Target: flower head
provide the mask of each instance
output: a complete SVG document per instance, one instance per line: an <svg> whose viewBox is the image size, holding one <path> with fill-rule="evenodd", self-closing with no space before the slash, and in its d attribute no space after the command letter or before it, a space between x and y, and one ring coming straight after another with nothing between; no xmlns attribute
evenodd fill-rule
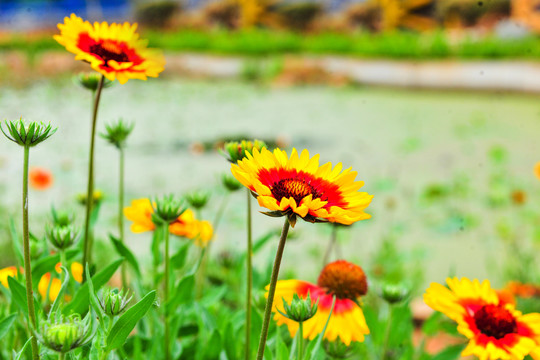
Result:
<svg viewBox="0 0 540 360"><path fill-rule="evenodd" d="M462 356L473 355L481 359L493 360L498 359L522 359L528 355L536 359L540 359L540 314L532 313L524 315L515 309L514 305L503 301L491 287L489 281L485 280L481 283L476 279L472 281L466 278L447 278L448 287L433 282L424 295L424 302L435 310L443 313L458 323L458 331L469 339L469 345L462 351Z"/></svg>
<svg viewBox="0 0 540 360"><path fill-rule="evenodd" d="M0 129L8 139L24 147L32 147L44 141L54 134L57 129L53 129L50 124L46 125L36 122L31 122L27 126L21 117L18 121L5 121L5 125L7 129L8 135L0 122Z"/></svg>
<svg viewBox="0 0 540 360"><path fill-rule="evenodd" d="M243 140L239 142L235 141L228 142L224 144L223 150L220 150L222 154L226 157L228 161L232 163L236 163L240 160L242 160L246 157L248 153L252 154L254 150L260 151L267 146L265 142L260 140L255 140L251 141L247 140Z"/></svg>
<svg viewBox="0 0 540 360"><path fill-rule="evenodd" d="M116 79L122 84L126 83L129 79L138 79L145 80L149 77L158 77L159 73L163 71L165 62L163 55L159 52L146 47L147 41L141 40L136 32L137 24L130 24L126 22L122 24L109 24L105 22L92 24L71 13L71 17L65 17L63 24L57 24L61 34L53 37L68 50L76 55L75 59L88 62L93 69L112 81Z"/></svg>
<svg viewBox="0 0 540 360"><path fill-rule="evenodd" d="M206 191L193 191L195 192L188 193L185 197L188 202L192 207L196 209L200 209L204 207L207 203L210 197L210 193Z"/></svg>
<svg viewBox="0 0 540 360"><path fill-rule="evenodd" d="M234 192L238 190L242 187L242 184L238 182L235 177L229 174L223 174L221 178L223 186L230 192Z"/></svg>
<svg viewBox="0 0 540 360"><path fill-rule="evenodd" d="M334 341L339 338L341 342L348 345L353 341L363 342L365 335L370 333L362 310L357 303L357 298L367 292L367 281L362 269L358 266L348 262L341 260L327 265L322 271L317 285L299 280L283 280L277 282L275 299L282 299L286 302L291 302L295 294L305 299L309 293L313 303L318 302L318 310L312 318L304 322L304 337L312 340L322 332L330 313L334 294L337 298L324 338L330 341ZM273 310L275 314L274 318L278 325L286 324L293 338L298 328L298 323L282 315L285 310L279 301L275 301Z"/></svg>
<svg viewBox="0 0 540 360"><path fill-rule="evenodd" d="M65 250L72 246L79 238L80 232L78 228L73 225L67 225L65 226L56 226L48 227L46 233L49 241L56 249L61 250Z"/></svg>
<svg viewBox="0 0 540 360"><path fill-rule="evenodd" d="M91 341L92 335L90 320L90 315L84 319L80 319L80 315L76 314L66 317L60 313L52 314L51 319L43 322L37 335L40 342L48 348L57 352L64 353L68 352L76 348L83 346Z"/></svg>
<svg viewBox="0 0 540 360"><path fill-rule="evenodd" d="M307 150L302 151L299 157L295 148L288 159L286 152L276 148L273 153L264 148L260 152L255 148L252 154L247 153L246 158L231 166L231 170L233 174L241 183L252 191L257 198L260 206L265 207L272 211L264 213L273 216L288 216L293 226L297 215L309 222L335 222L349 225L357 221L370 218L370 214L365 214L364 209L369 205L373 196L358 190L363 186L363 182L354 180L357 174L349 169L342 171L341 162L333 168L331 162L319 167L318 154L311 159Z"/></svg>
<svg viewBox="0 0 540 360"><path fill-rule="evenodd" d="M116 316L122 313L127 307L133 296L128 296L128 293L123 290L113 289L107 289L101 291L99 298L99 302L101 307L105 313L109 316Z"/></svg>
<svg viewBox="0 0 540 360"><path fill-rule="evenodd" d="M54 181L53 175L48 169L37 167L32 167L29 172L29 181L30 185L33 189L42 191L47 189L51 187Z"/></svg>
<svg viewBox="0 0 540 360"><path fill-rule="evenodd" d="M134 123L125 123L121 118L115 123L107 124L105 133L100 134L100 136L119 149L123 148L128 137L132 131L134 127Z"/></svg>
<svg viewBox="0 0 540 360"><path fill-rule="evenodd" d="M169 232L172 234L194 240L200 245L205 245L213 236L213 231L212 227L208 221L201 221L196 219L195 215L191 209L186 209L173 221L169 223ZM152 219L154 215L154 209L155 205L147 198L132 200L131 206L124 208L124 214L128 220L134 221L131 227L131 231L135 233L140 233L148 231L152 231L157 227Z"/></svg>
<svg viewBox="0 0 540 360"><path fill-rule="evenodd" d="M296 322L304 322L308 320L313 317L316 313L318 308L318 301L313 303L311 299L310 293L308 292L307 296L303 299L296 294L293 295L293 299L289 305L284 299L283 302L283 307L286 312L282 313L277 308L276 310L283 316L287 318Z"/></svg>

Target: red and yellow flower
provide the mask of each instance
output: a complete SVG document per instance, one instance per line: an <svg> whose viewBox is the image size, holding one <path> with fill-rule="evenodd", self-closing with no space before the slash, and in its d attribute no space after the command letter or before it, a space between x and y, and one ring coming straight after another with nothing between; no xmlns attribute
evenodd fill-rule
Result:
<svg viewBox="0 0 540 360"><path fill-rule="evenodd" d="M145 80L149 77L157 77L164 69L165 60L161 52L147 48L147 41L141 40L136 32L137 24L130 24L126 22L122 24L109 24L105 22L92 24L71 13L71 17L65 17L63 24L57 24L61 34L53 37L68 50L76 55L75 59L89 62L92 68L102 74L111 81L117 79L122 85L130 79L136 79Z"/></svg>
<svg viewBox="0 0 540 360"><path fill-rule="evenodd" d="M342 171L342 163L337 164L334 168L330 162L319 167L319 155L310 158L308 151L304 149L299 156L296 149L292 149L290 159L284 150L275 149L273 153L263 147L260 152L254 148L252 154L246 151L246 158L231 166L231 170L236 179L252 191L257 198L260 206L271 210L267 215L278 216L287 216L294 219L296 215L310 222L328 221L349 225L357 221L372 217L363 211L370 203L373 196L363 192L357 192L365 184L361 181L355 181L357 173L348 169Z"/></svg>
<svg viewBox="0 0 540 360"><path fill-rule="evenodd" d="M5 288L9 288L8 278L11 277L16 278L18 274L18 270L17 267L13 266L9 266L0 270L0 282Z"/></svg>
<svg viewBox="0 0 540 360"><path fill-rule="evenodd" d="M204 246L213 238L213 229L211 224L207 221L197 220L194 213L191 209L187 209L180 215L176 221L172 222L169 226L169 231L171 234L195 240L198 245ZM132 200L131 206L124 208L124 214L128 220L133 221L131 227L131 231L135 233L140 233L148 231L153 231L156 227L152 220L152 215L154 212L154 208L148 198Z"/></svg>
<svg viewBox="0 0 540 360"><path fill-rule="evenodd" d="M294 337L298 329L298 323L280 314L277 310L284 312L282 299L288 303L292 301L294 294L305 299L309 293L313 303L319 301L317 313L310 319L303 323L303 332L304 338L313 339L322 332L330 314L334 294L336 298L336 302L325 333L324 338L330 341L335 341L338 337L344 344L348 345L353 341L362 342L369 331L363 312L357 301L359 297L367 293L367 279L361 267L343 260L339 260L325 266L319 276L317 284L299 280L283 280L277 282L273 312L275 313L274 318L278 325L286 324L292 337Z"/></svg>
<svg viewBox="0 0 540 360"><path fill-rule="evenodd" d="M485 280L481 283L476 279L472 281L466 278L447 278L447 287L433 282L424 295L424 302L435 310L443 313L458 323L458 331L469 339L469 343L462 353L463 356L473 355L483 360L494 360L498 359L507 360L520 360L529 355L536 360L540 359L540 313L523 314L515 309L513 304L502 300L490 286L489 280Z"/></svg>
<svg viewBox="0 0 540 360"><path fill-rule="evenodd" d="M52 276L50 272L43 274L38 284L38 291L42 298L46 298L48 293L49 300L54 303L60 291L62 285L62 281L58 278ZM76 262L72 262L70 269L71 275L76 282L82 283L83 277L82 278L83 267L81 263ZM59 275L62 271L61 268L62 264L58 262L55 266L55 270ZM66 295L66 298L69 299L70 297Z"/></svg>

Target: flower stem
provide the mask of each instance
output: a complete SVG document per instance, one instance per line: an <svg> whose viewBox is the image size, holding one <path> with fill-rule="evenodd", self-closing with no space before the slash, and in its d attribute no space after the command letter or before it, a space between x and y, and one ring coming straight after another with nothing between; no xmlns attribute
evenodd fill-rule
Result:
<svg viewBox="0 0 540 360"><path fill-rule="evenodd" d="M27 306L32 328L36 329L36 318L34 304L32 280L31 261L30 257L29 236L28 213L28 179L29 157L29 146L24 146L24 154L23 187L22 196L23 218L23 238L24 260L24 266L26 285ZM36 336L33 336L31 341L33 358L35 360L39 359L39 349Z"/></svg>
<svg viewBox="0 0 540 360"><path fill-rule="evenodd" d="M393 307L390 303L389 308L389 312L387 320L387 325L385 333L384 341L382 351L382 355L381 359L384 360L388 358L388 346L391 328L392 324L392 319Z"/></svg>
<svg viewBox="0 0 540 360"><path fill-rule="evenodd" d="M65 353L61 352L59 355L59 359L58 357L59 360L64 360L65 358Z"/></svg>
<svg viewBox="0 0 540 360"><path fill-rule="evenodd" d="M273 303L279 270L284 249L290 225L287 217L286 218L282 230L272 272L270 285L269 286L269 294L266 303L262 329L258 347L257 360L262 360L264 355L265 348L268 332Z"/></svg>
<svg viewBox="0 0 540 360"><path fill-rule="evenodd" d="M337 239L337 225L333 224L332 223L332 228L330 241L326 250L323 260L323 266L329 263L330 255L336 243Z"/></svg>
<svg viewBox="0 0 540 360"><path fill-rule="evenodd" d="M300 360L304 359L303 358L303 345L304 341L303 334L303 322L301 321L299 322L298 337L298 355L297 359Z"/></svg>
<svg viewBox="0 0 540 360"><path fill-rule="evenodd" d="M124 150L121 145L119 148L119 192L118 223L120 240L123 245L124 242L124 218L123 214L124 198ZM122 284L123 288L127 289L128 285L127 280L127 267L124 261L121 267L121 274Z"/></svg>
<svg viewBox="0 0 540 360"><path fill-rule="evenodd" d="M94 179L94 157L95 137L97 118L98 108L104 81L104 77L102 74L95 95L94 100L92 120L89 160L88 171L88 182L86 202L86 213L84 239L83 260L83 267L87 266L91 261L92 243L90 234L91 232L90 225L90 221L93 203ZM85 280L85 269L83 269L83 280Z"/></svg>
<svg viewBox="0 0 540 360"><path fill-rule="evenodd" d="M252 301L251 303L252 291L252 228L251 205L251 191L248 189L246 189L247 199L247 242L246 259L247 263L246 266L247 270L246 295L246 321L245 344L245 360L249 360L251 356L250 350L251 334L251 309Z"/></svg>
<svg viewBox="0 0 540 360"><path fill-rule="evenodd" d="M169 312L169 306L168 302L169 296L169 229L169 225L167 222L162 228L164 238L165 246L165 257L164 292L164 310L165 312L164 317L165 337L164 335L165 347L165 360L170 360L170 351L169 347L170 345Z"/></svg>

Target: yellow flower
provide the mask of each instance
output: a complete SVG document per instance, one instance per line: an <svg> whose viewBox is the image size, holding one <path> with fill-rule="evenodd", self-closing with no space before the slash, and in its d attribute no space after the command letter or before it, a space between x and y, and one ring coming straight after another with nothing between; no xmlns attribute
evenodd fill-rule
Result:
<svg viewBox="0 0 540 360"><path fill-rule="evenodd" d="M169 225L169 231L171 234L195 240L198 245L204 246L213 238L213 230L211 224L207 221L196 220L194 212L190 209L186 209L178 218ZM148 198L133 200L130 207L124 208L124 214L128 220L133 221L131 227L131 231L135 233L140 233L154 230L156 226L152 220L152 215L154 211L152 204Z"/></svg>
<svg viewBox="0 0 540 360"><path fill-rule="evenodd" d="M38 291L42 298L46 298L48 291L49 299L52 303L56 299L60 291L62 283L59 278L51 278L51 273L45 273L41 278L38 284ZM70 267L71 275L76 282L82 283L82 274L83 268L81 263L76 262L72 262ZM55 265L55 271L59 274L61 274L61 268L62 264L60 262ZM67 294L65 299L71 299Z"/></svg>
<svg viewBox="0 0 540 360"><path fill-rule="evenodd" d="M273 312L275 312L274 318L278 325L286 324L292 337L294 337L298 329L298 323L280 314L277 310L284 313L283 300L288 303L292 301L294 294L305 299L309 291L312 303L318 302L318 310L314 316L303 323L303 337L312 340L321 333L329 316L334 294L337 298L324 338L330 341L335 341L338 337L344 344L348 345L353 341L362 342L369 331L362 309L356 303L357 298L367 293L367 280L361 267L343 260L339 260L325 266L320 275L316 285L305 281L297 280L283 280L277 282Z"/></svg>
<svg viewBox="0 0 540 360"><path fill-rule="evenodd" d="M272 211L266 214L273 216L282 216L286 215L293 218L297 215L307 221L313 222L326 221L349 225L357 221L372 217L363 211L370 203L373 196L363 192L357 192L365 184L361 181L355 181L357 173L348 168L342 172L342 163L337 164L333 169L331 162L319 167L319 155L310 158L307 150L303 150L299 157L295 148L289 158L284 150L275 149L273 153L263 147L260 152L254 148L252 154L246 152L246 158L231 166L231 170L236 179L253 192L257 197L260 206L267 208Z"/></svg>
<svg viewBox="0 0 540 360"><path fill-rule="evenodd" d="M11 277L16 278L18 271L16 267L14 266L10 266L0 270L0 282L5 288L9 288L8 279L8 277Z"/></svg>
<svg viewBox="0 0 540 360"><path fill-rule="evenodd" d="M473 355L483 360L523 360L528 354L535 360L540 360L540 313L532 313L524 315L515 309L513 304L505 302L490 286L489 280L485 280L481 283L476 279L472 281L466 278L447 278L448 287L433 282L424 295L424 302L435 310L442 312L458 324L457 330L469 339L469 345L462 351L462 356Z"/></svg>
<svg viewBox="0 0 540 360"><path fill-rule="evenodd" d="M116 78L122 85L130 79L138 79L145 80L149 77L157 77L164 69L165 60L161 52L146 47L147 41L141 40L136 32L137 24L132 25L126 22L122 24L109 24L105 22L92 24L71 13L71 17L65 17L63 24L57 24L61 34L53 37L70 52L76 54L75 60L82 60L90 63L91 67L113 82Z"/></svg>

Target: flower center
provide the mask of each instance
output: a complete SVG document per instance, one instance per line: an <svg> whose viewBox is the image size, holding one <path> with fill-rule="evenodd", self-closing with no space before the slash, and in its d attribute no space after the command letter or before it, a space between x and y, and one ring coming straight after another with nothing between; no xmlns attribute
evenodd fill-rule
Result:
<svg viewBox="0 0 540 360"><path fill-rule="evenodd" d="M496 339L500 339L504 337L508 334L515 333L517 330L516 320L512 314L501 306L493 305L485 305L474 314L474 318L476 326L482 333L488 336L493 337Z"/></svg>
<svg viewBox="0 0 540 360"><path fill-rule="evenodd" d="M298 206L302 199L310 194L313 194L313 197L319 197L319 195L315 190L309 183L302 179L294 178L285 178L287 179L282 179L273 186L271 191L273 196L279 201L283 198L288 198L292 197L296 202Z"/></svg>
<svg viewBox="0 0 540 360"><path fill-rule="evenodd" d="M119 63L125 62L129 62L129 58L118 44L110 41L103 41L105 42L95 44L90 46L90 52L101 57L103 60L105 65L107 65L109 60L114 60Z"/></svg>
<svg viewBox="0 0 540 360"><path fill-rule="evenodd" d="M325 266L321 272L318 279L318 285L323 288L327 289L328 292L334 294L341 299L347 298L348 299L354 300L361 296L366 294L368 289L367 279L363 270L361 267L343 260L339 260Z"/></svg>

